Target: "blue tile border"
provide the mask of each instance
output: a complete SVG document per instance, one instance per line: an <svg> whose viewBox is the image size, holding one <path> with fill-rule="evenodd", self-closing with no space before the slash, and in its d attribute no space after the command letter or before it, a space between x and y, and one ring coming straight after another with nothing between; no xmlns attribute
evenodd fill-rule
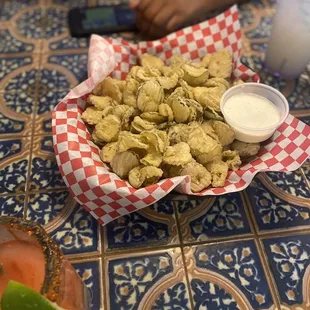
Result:
<svg viewBox="0 0 310 310"><path fill-rule="evenodd" d="M144 244L147 242L148 246L151 246L152 242L168 239L169 235L169 227L164 223L157 222L146 218L138 212L135 212L117 219L110 223L106 227L106 231L108 246L109 250L120 248L129 247L134 247L135 245Z"/></svg>
<svg viewBox="0 0 310 310"><path fill-rule="evenodd" d="M306 205L306 199L300 200L288 194L284 195L281 189L275 192L270 190L262 181L260 177L256 177L246 190L246 192L257 227L260 232L282 229L301 229L302 227L310 225L310 209Z"/></svg>
<svg viewBox="0 0 310 310"><path fill-rule="evenodd" d="M178 218L184 243L186 244L190 242L205 241L214 238L221 238L239 235L247 235L251 234L251 228L250 228L245 209L245 204L243 199L241 193L234 193L212 198L206 198L198 203L195 199L191 207L189 202L175 202L176 207L179 211Z"/></svg>
<svg viewBox="0 0 310 310"><path fill-rule="evenodd" d="M201 280L196 278L197 279L192 279L191 284L191 288L193 296L194 310L207 309L237 310L240 309L234 297L219 286L208 281Z"/></svg>
<svg viewBox="0 0 310 310"><path fill-rule="evenodd" d="M50 192L31 194L29 196L29 200L27 206L27 219L31 220L40 224L45 225L49 223L57 217L63 211L67 204L69 195L69 191L60 191L62 192L56 191L58 192Z"/></svg>
<svg viewBox="0 0 310 310"><path fill-rule="evenodd" d="M87 53L83 53L79 52L81 53L73 53L62 55L52 55L48 57L48 63L53 64L61 65L62 66L73 73L75 76L78 82L81 82L87 78L87 59L88 55Z"/></svg>
<svg viewBox="0 0 310 310"><path fill-rule="evenodd" d="M25 190L27 174L28 168L28 156L26 156L27 159L19 160L17 160L8 164L7 166L0 169L0 194L11 193L23 193Z"/></svg>
<svg viewBox="0 0 310 310"><path fill-rule="evenodd" d="M168 253L162 253L158 254L154 254L134 257L116 259L108 261L109 283L109 292L110 308L114 309L133 310L137 309L141 300L147 291L149 289L164 277L173 271L172 259Z"/></svg>
<svg viewBox="0 0 310 310"><path fill-rule="evenodd" d="M0 141L0 160L4 160L21 152L22 150L22 143L21 139L13 139L11 140L4 140Z"/></svg>
<svg viewBox="0 0 310 310"><path fill-rule="evenodd" d="M188 295L186 285L184 282L176 282L173 286L169 288L164 292L160 294L160 295L153 305L151 309L154 310L171 309L190 310L189 296Z"/></svg>
<svg viewBox="0 0 310 310"><path fill-rule="evenodd" d="M89 289L91 301L91 310L97 310L102 309L101 306L101 293L100 289L101 285L101 281L100 278L101 274L100 270L101 270L100 262L98 261L88 261L84 262L79 262L75 263L73 262L72 264L74 268L82 279L88 289Z"/></svg>
<svg viewBox="0 0 310 310"><path fill-rule="evenodd" d="M30 189L32 191L37 190L41 190L62 188L66 187L60 172L55 158L48 158L34 157L32 160L31 175L30 180L31 178Z"/></svg>
<svg viewBox="0 0 310 310"><path fill-rule="evenodd" d="M197 246L194 255L197 267L211 271L232 282L237 288L241 290L254 309L268 309L273 303L266 277L262 264L260 260L258 251L253 240L246 240L248 241L225 242L217 244Z"/></svg>
<svg viewBox="0 0 310 310"><path fill-rule="evenodd" d="M0 9L1 13L0 17L0 21L7 21L9 20L17 13L22 9L38 3L38 0L32 0L22 1L12 0L10 1L5 1L0 3Z"/></svg>
<svg viewBox="0 0 310 310"><path fill-rule="evenodd" d="M155 246L172 245L180 244L179 241L177 231L176 217L174 212L173 203L163 200L155 204L142 210L126 215L115 220L108 224L104 227L105 247L105 251L110 252L125 249L142 247L147 248Z"/></svg>
<svg viewBox="0 0 310 310"><path fill-rule="evenodd" d="M0 47L0 54L3 53L8 53L27 52L32 52L34 49L34 44L24 42L19 40L13 36L12 35L8 29L1 29L0 32L0 42L6 42L6 44L2 44Z"/></svg>
<svg viewBox="0 0 310 310"><path fill-rule="evenodd" d="M9 73L21 67L32 64L33 62L33 57L29 56L18 56L12 57L14 56L4 58L0 56L0 69L1 67L0 76L0 81ZM13 85L7 88L6 91L11 90L16 90L21 88L21 82L18 81L24 76L24 72L23 74L19 74L20 78L16 77L14 79L13 83L15 83L13 87Z"/></svg>
<svg viewBox="0 0 310 310"><path fill-rule="evenodd" d="M4 196L0 197L0 216L6 216L23 217L25 199L25 195L20 195L16 196Z"/></svg>
<svg viewBox="0 0 310 310"><path fill-rule="evenodd" d="M308 298L306 289L309 282L309 272L306 274L310 264L310 234L306 234L304 235L295 235L283 237L276 237L264 239L263 242L268 261L282 302L291 305L302 304Z"/></svg>
<svg viewBox="0 0 310 310"><path fill-rule="evenodd" d="M64 254L76 254L100 252L101 247L97 221L91 216L89 212L85 211L81 206L77 205L73 208L69 217L63 220L61 224L56 227L53 227L53 229L50 233L53 238L59 245Z"/></svg>
<svg viewBox="0 0 310 310"><path fill-rule="evenodd" d="M24 12L16 21L17 26L17 30L19 34L26 38L43 39L47 39L52 38L58 36L67 31L67 10L62 9L58 8L48 7L46 8L37 8L31 11Z"/></svg>

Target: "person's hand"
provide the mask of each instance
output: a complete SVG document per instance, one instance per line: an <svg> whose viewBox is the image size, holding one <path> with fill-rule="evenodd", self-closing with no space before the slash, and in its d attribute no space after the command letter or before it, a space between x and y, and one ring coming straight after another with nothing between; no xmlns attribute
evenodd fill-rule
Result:
<svg viewBox="0 0 310 310"><path fill-rule="evenodd" d="M194 20L196 18L204 14L212 9L211 5L213 1L203 0L130 0L130 7L136 11L137 15L137 25L141 32L150 37L160 37L172 32Z"/></svg>

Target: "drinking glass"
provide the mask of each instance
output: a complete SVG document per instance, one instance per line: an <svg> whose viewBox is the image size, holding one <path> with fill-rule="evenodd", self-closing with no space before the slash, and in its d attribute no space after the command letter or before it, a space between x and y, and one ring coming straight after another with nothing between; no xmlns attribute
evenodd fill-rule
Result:
<svg viewBox="0 0 310 310"><path fill-rule="evenodd" d="M12 280L19 282L35 290L51 301L68 310L86 310L90 309L90 298L89 291L71 265L66 259L56 244L44 230L41 226L36 223L16 218L0 216L0 299L5 288L8 282Z"/></svg>
<svg viewBox="0 0 310 310"><path fill-rule="evenodd" d="M268 70L277 75L287 78L296 78L303 72L310 61L310 0L278 0L276 7L276 15L275 15L270 39L265 58L265 65Z"/></svg>

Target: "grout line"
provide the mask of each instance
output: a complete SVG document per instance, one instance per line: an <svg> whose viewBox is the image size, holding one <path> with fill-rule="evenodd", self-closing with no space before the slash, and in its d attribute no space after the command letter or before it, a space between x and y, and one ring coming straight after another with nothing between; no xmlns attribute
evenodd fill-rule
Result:
<svg viewBox="0 0 310 310"><path fill-rule="evenodd" d="M80 263L92 261L97 261L101 258L99 253L95 253L94 252L87 254L88 253L78 254L64 254L65 258L72 264L76 263Z"/></svg>
<svg viewBox="0 0 310 310"><path fill-rule="evenodd" d="M103 301L102 303L103 309L108 309L107 306L107 301L109 297L107 292L105 283L104 283L109 277L108 273L106 269L106 266L104 256L105 258L104 249L104 229L100 224L101 243L101 260L102 264L101 269L102 274L101 285L101 293L103 297Z"/></svg>
<svg viewBox="0 0 310 310"><path fill-rule="evenodd" d="M257 236L259 232L259 228L257 225L257 224L253 210L252 211L253 206L252 206L247 194L245 193L247 192L243 192L242 191L241 196L244 202L245 211L248 218L249 223L250 227L251 230L255 237L256 236Z"/></svg>
<svg viewBox="0 0 310 310"><path fill-rule="evenodd" d="M156 251L180 248L182 251L184 247L188 247L200 245L208 245L206 246L224 243L231 243L236 241L236 236L233 238L222 240L213 240L209 242L193 242L189 244L185 244L180 239L180 244L164 245L152 245L152 247L143 247L135 248L129 247L125 249L114 249L110 251L100 253L99 251L90 253L90 254L85 253L79 254L68 254L70 259L80 259L92 257L97 259L101 257L104 258L110 259L116 256L128 254L142 254L153 250ZM294 232L292 235L292 232L282 233L277 232L272 234L268 233L268 238L267 236L249 235L242 238L238 237L237 241L260 240L268 239L278 237L285 237L293 235L301 235L310 234L310 229L304 231ZM187 264L184 264L185 269Z"/></svg>
<svg viewBox="0 0 310 310"><path fill-rule="evenodd" d="M251 231L254 236L257 235L258 231L256 227L256 223L255 218L250 201L247 194L245 190L240 193L241 199L243 203L244 209L246 216L246 218L249 224L250 228Z"/></svg>
<svg viewBox="0 0 310 310"><path fill-rule="evenodd" d="M179 216L177 208L175 203L174 202L172 203L175 215L177 231L179 238L179 242L181 250L181 252L184 268L185 277L188 290L190 305L192 309L193 310L195 309L194 305L194 301L191 289L189 276L186 261L186 257L184 251L184 246L182 232L179 221Z"/></svg>
<svg viewBox="0 0 310 310"><path fill-rule="evenodd" d="M266 278L273 301L278 309L281 309L281 302L277 286L272 273L269 267L269 265L267 259L267 255L266 255L264 250L263 245L260 240L256 237L255 242L258 252L258 254L264 270Z"/></svg>
<svg viewBox="0 0 310 310"><path fill-rule="evenodd" d="M19 140L25 139L31 137L31 134L27 135L17 134L16 135L9 133L5 134L4 134L0 136L0 142L7 141L15 140L16 139L21 139Z"/></svg>
<svg viewBox="0 0 310 310"><path fill-rule="evenodd" d="M37 74L36 77L36 85L34 99L34 104L33 109L34 109L33 113L32 126L30 140L31 138L30 147L30 151L28 167L26 182L25 189L25 194L26 194L24 206L24 219L28 218L27 217L28 204L29 200L31 177L32 160L33 156L34 142L35 122L35 117L37 109L38 94L40 83L39 74ZM43 47L43 41L40 41L40 45L39 52L40 50L39 63L39 68L40 68L42 60L42 56L41 52Z"/></svg>
<svg viewBox="0 0 310 310"><path fill-rule="evenodd" d="M259 238L266 238L270 237L271 238L281 236L288 236L296 234L298 235L301 234L309 234L310 232L310 225L299 225L301 226L291 227L286 227L273 230L275 231L269 230L260 231L258 235Z"/></svg>
<svg viewBox="0 0 310 310"><path fill-rule="evenodd" d="M100 268L99 272L100 278L99 276L100 288L100 310L106 309L105 308L105 302L106 298L104 286L104 280L106 277L104 270L105 270L104 266L104 262L102 258L99 259L99 264Z"/></svg>
<svg viewBox="0 0 310 310"><path fill-rule="evenodd" d="M101 258L100 253L98 252L89 252L85 253L81 253L69 254L64 254L66 258L66 259L70 260L71 263L84 262L84 261L97 260Z"/></svg>
<svg viewBox="0 0 310 310"><path fill-rule="evenodd" d="M239 240L247 240L250 238L254 239L254 234L252 233L245 233L247 234L237 235L228 236L226 237L210 238L206 240L198 241L183 242L183 245L186 246L208 245L211 245L216 243L220 243Z"/></svg>
<svg viewBox="0 0 310 310"><path fill-rule="evenodd" d="M68 188L66 187L59 187L61 188L49 189L41 189L36 191L34 190L29 190L28 192L29 196L31 194L33 195L43 193L52 193L62 191L68 191ZM8 196L13 197L17 196L26 195L26 193L24 190L23 192L7 193L2 193L1 192L0 197L6 197Z"/></svg>
<svg viewBox="0 0 310 310"><path fill-rule="evenodd" d="M43 52L43 54L48 54L50 56L57 56L73 54L88 54L89 48L87 47L88 48L82 47L78 47L80 48L61 49L57 50L48 50L47 52Z"/></svg>
<svg viewBox="0 0 310 310"><path fill-rule="evenodd" d="M132 248L134 247L129 247L121 249L115 248L117 249L112 249L112 251L107 251L102 254L104 258L105 257L112 257L116 255L133 254L137 254L146 252L152 250L156 251L172 249L179 248L180 246L180 244L169 244L165 245L159 244L161 245L153 245L150 247L138 247ZM134 248L134 253L133 251Z"/></svg>
<svg viewBox="0 0 310 310"><path fill-rule="evenodd" d="M300 227L298 231L294 230L288 230L290 231L284 230L285 231L271 233L268 231L265 233L258 236L260 240L261 239L263 240L265 239L269 239L282 237L286 237L300 235L306 235L310 234L310 228L306 229L302 229Z"/></svg>

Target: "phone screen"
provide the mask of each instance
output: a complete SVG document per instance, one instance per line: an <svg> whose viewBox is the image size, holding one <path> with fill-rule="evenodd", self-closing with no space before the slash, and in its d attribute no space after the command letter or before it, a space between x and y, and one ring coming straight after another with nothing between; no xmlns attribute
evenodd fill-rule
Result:
<svg viewBox="0 0 310 310"><path fill-rule="evenodd" d="M82 21L82 27L85 29L90 29L108 27L115 26L119 25L116 17L115 10L112 8L104 7L106 8L94 8L86 9L85 12L84 17Z"/></svg>
<svg viewBox="0 0 310 310"><path fill-rule="evenodd" d="M135 24L135 16L134 12L130 10L127 6L121 6L116 8L110 7L103 7L91 8L85 9L84 13L84 17L82 20L82 28L86 30L89 29L94 29L108 27L113 27L121 25L128 25Z"/></svg>

